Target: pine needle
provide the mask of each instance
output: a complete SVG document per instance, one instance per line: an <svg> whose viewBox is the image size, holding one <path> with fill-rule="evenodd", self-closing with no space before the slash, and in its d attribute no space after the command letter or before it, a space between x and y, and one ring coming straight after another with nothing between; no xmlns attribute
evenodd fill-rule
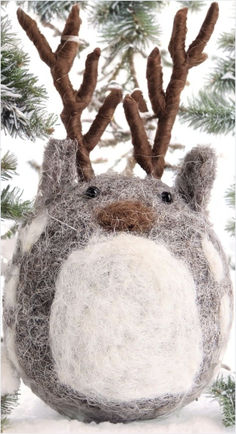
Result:
<svg viewBox="0 0 236 434"><path fill-rule="evenodd" d="M1 217L3 218L17 220L21 219L27 215L32 209L32 202L28 200L23 202L21 199L22 191L15 186L11 191L9 185L3 189L1 193Z"/></svg>
<svg viewBox="0 0 236 434"><path fill-rule="evenodd" d="M1 432L4 432L4 430L8 424L9 422L7 417L18 403L19 397L19 392L17 392L13 394L9 394L1 396Z"/></svg>
<svg viewBox="0 0 236 434"><path fill-rule="evenodd" d="M182 122L187 124L195 129L209 133L218 134L229 133L234 131L235 123L235 109L233 100L230 98L227 99L222 95L209 91L205 90L199 92L198 97L192 97L192 99L188 99L188 105L180 107L179 115Z"/></svg>
<svg viewBox="0 0 236 434"><path fill-rule="evenodd" d="M229 375L226 380L223 376L217 378L211 387L210 391L210 395L214 397L218 402L221 408L223 417L223 424L228 427L235 425L235 379Z"/></svg>
<svg viewBox="0 0 236 434"><path fill-rule="evenodd" d="M7 180L11 179L13 175L16 175L17 160L15 156L8 151L7 151L2 158L1 163L1 179L3 180Z"/></svg>
<svg viewBox="0 0 236 434"><path fill-rule="evenodd" d="M38 78L31 74L28 69L29 57L19 46L19 42L12 31L10 22L6 16L2 18L1 35L1 106L1 123L5 134L9 134L13 137L19 137L34 140L38 137L46 137L54 130L52 129L57 117L53 114L48 115L44 103L47 99L46 89L42 86L38 85Z"/></svg>

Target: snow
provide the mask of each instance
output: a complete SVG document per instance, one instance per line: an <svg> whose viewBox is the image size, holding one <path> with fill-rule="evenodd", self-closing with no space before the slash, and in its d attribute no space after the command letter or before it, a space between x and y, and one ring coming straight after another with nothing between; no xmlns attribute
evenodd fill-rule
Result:
<svg viewBox="0 0 236 434"><path fill-rule="evenodd" d="M138 433L173 434L182 433L206 434L211 433L229 433L234 432L234 428L225 428L222 423L221 411L218 403L203 395L196 401L168 416L150 421L135 422L127 424L96 423L86 424L79 421L69 420L55 412L31 392L29 388L22 384L20 390L21 394L19 404L13 411L9 418L10 422L4 431L8 433L38 433L42 434L53 433L108 433L112 432L125 434ZM194 146L198 144L213 146L218 156L218 171L209 206L209 214L213 227L219 238L230 261L234 263L234 241L224 229L227 222L234 213L227 205L224 198L225 192L234 181L235 167L235 142L231 135L208 135L180 124L177 119L172 136L172 143L182 143L186 148L168 154L167 161L174 164L181 158ZM22 199L32 199L37 191L38 177L35 171L29 166L28 161L33 160L41 164L46 140L38 140L34 143L27 140L15 139L2 135L2 156L8 149L16 155L18 162L17 172L20 174L13 179L12 186L16 185L24 190ZM216 41L221 33L235 26L232 10L234 6L233 0L219 0L220 16L213 36L206 49L209 59L200 66L191 70L188 79L190 85L185 88L181 98L181 102L186 102L187 97L197 93L204 83L207 76L214 67L214 60L211 56L220 54L216 47ZM6 10L8 16L12 21L14 31L31 58L30 69L36 76L40 70L39 77L40 83L48 89L49 99L47 104L49 112L60 114L61 108L61 102L59 96L53 87L49 69L40 59L35 49L22 30L16 20L16 7L14 1L9 1ZM91 154L91 160L106 157L107 163L93 165L97 174L107 171L124 154L132 150L131 143L121 143L114 147L101 148L96 147ZM77 88L82 78L77 73L83 69L85 55L97 46L95 30L87 31L85 12L81 12L83 22L80 34L82 39L88 40L90 47L82 52L80 59L76 59L70 77ZM164 48L168 46L171 29L170 21L179 6L175 1L171 1L169 6L163 9L161 22L162 30L161 38ZM187 43L191 42L200 27L205 11L204 7L201 12L197 14L189 13ZM228 346L223 361L231 370L235 370L235 328L233 328ZM142 90L147 100L147 94L145 79L145 63L139 54L135 58L139 82L143 84ZM7 262L11 257L15 243L15 238L2 242L3 262L3 273ZM52 37L51 29L41 28L54 51L58 43L58 39ZM65 138L65 133L58 116L58 122L55 128L54 138ZM121 104L116 111L119 124L128 127L123 115L123 110ZM173 183L173 173L168 171L162 179L167 183ZM126 164L123 158L114 169L121 172ZM2 234L11 226L11 222L3 222L2 227ZM144 172L140 167L135 166L135 174L144 177ZM170 72L167 68L164 72L164 85L168 82ZM63 28L63 23L58 21L57 26ZM232 270L232 278L234 281L234 274ZM91 116L86 113L86 118Z"/></svg>
<svg viewBox="0 0 236 434"><path fill-rule="evenodd" d="M79 434L116 433L127 434L142 433L163 434L167 433L172 434L183 433L206 434L214 433L229 434L234 432L234 428L225 428L222 423L220 407L218 403L210 398L203 395L196 401L168 416L157 419L146 421L133 422L128 424L113 424L108 422L104 422L99 424L92 423L88 424L75 420L70 420L60 415L45 404L30 391L26 386L22 385L21 390L21 394L19 406L15 408L10 417L10 423L5 430L6 433L22 434L31 433L50 434L54 433L61 434L74 433Z"/></svg>
<svg viewBox="0 0 236 434"><path fill-rule="evenodd" d="M6 349L4 345L2 343L1 345L1 372L2 376L1 387L1 396L5 395L6 394L12 394L16 392L19 388L20 384L20 380L18 375L14 367L7 357Z"/></svg>

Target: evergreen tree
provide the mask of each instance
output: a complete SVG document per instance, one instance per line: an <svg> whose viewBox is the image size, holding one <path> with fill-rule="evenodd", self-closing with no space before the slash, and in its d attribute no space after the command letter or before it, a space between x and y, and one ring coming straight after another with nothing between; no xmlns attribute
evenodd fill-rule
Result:
<svg viewBox="0 0 236 434"><path fill-rule="evenodd" d="M4 432L4 429L7 427L8 423L8 416L14 408L18 403L19 397L19 392L15 392L17 393L5 395L1 396L1 432Z"/></svg>
<svg viewBox="0 0 236 434"><path fill-rule="evenodd" d="M188 106L186 107L182 106L180 112L180 117L183 122L187 122L189 126L209 134L226 134L234 131L235 122L234 115L235 104L232 98L228 96L228 101L225 96L215 91L201 90L197 97L195 96L188 100Z"/></svg>
<svg viewBox="0 0 236 434"><path fill-rule="evenodd" d="M186 1L177 0L181 5L183 7L187 7L190 11L195 12L199 11L202 7L206 5L206 2L199 0L189 0L191 1L185 0Z"/></svg>
<svg viewBox="0 0 236 434"><path fill-rule="evenodd" d="M48 1L42 1L17 1L18 6L23 6L27 3L28 10L33 12L37 14L42 22L50 22L52 18L56 17L56 18L64 20L67 16L73 4L79 3L83 8L83 2L80 2L72 0L62 0L56 1L52 0Z"/></svg>
<svg viewBox="0 0 236 434"><path fill-rule="evenodd" d="M233 31L227 33L223 33L218 40L218 46L226 55L216 58L215 68L213 73L208 77L207 84L199 93L197 97L195 96L188 100L188 105L180 107L180 119L195 129L199 129L208 133L217 134L226 134L234 131L235 121L235 105L234 100L235 78L235 57L234 53L235 35Z"/></svg>
<svg viewBox="0 0 236 434"><path fill-rule="evenodd" d="M29 201L21 201L22 192L16 187L11 189L9 184L1 190L1 219L10 219L15 221L15 223L12 227L7 233L2 236L2 238L6 238L10 237L14 233L15 233L18 227L18 223L24 215L27 215L30 211L33 204ZM1 180L9 182L16 173L17 162L15 156L7 152L3 157L1 161Z"/></svg>
<svg viewBox="0 0 236 434"><path fill-rule="evenodd" d="M231 375L226 379L222 376L215 381L211 387L210 392L210 396L212 396L218 401L220 406L222 410L223 418L223 422L226 427L229 427L235 425L235 380Z"/></svg>
<svg viewBox="0 0 236 434"><path fill-rule="evenodd" d="M69 0L62 0L56 1L52 0L48 1L44 1L38 0L40 1L18 1L16 2L18 6L27 7L29 12L33 11L39 17L40 21L43 26L51 28L54 32L54 36L61 36L61 30L52 23L53 18L61 20L65 20L73 4L79 4L81 9L85 9L88 2ZM80 39L79 52L88 46L87 42Z"/></svg>
<svg viewBox="0 0 236 434"><path fill-rule="evenodd" d="M205 88L199 92L198 96L192 97L187 106L182 106L180 110L180 119L195 129L199 129L210 134L223 134L234 133L235 123L235 31L225 32L218 38L218 48L222 50L224 55L216 58L214 71L209 75ZM226 198L228 205L233 209L235 205L235 186L233 185L226 191ZM234 237L235 232L235 219L231 219L227 224L225 229Z"/></svg>
<svg viewBox="0 0 236 434"><path fill-rule="evenodd" d="M235 184L228 188L225 194L225 198L227 203L230 208L235 209ZM235 216L233 219L228 222L225 228L229 233L231 236L235 236Z"/></svg>
<svg viewBox="0 0 236 434"><path fill-rule="evenodd" d="M1 110L1 116L2 128L6 135L32 140L34 140L38 137L46 137L53 132L53 125L56 119L55 115L48 115L44 105L47 98L46 91L42 86L37 85L37 78L28 71L28 66L29 58L19 46L19 42L13 33L8 19L5 16L2 20L1 34L2 42L1 75L1 95L2 99ZM21 200L22 193L17 187L11 188L9 182L16 173L17 162L15 157L8 152L3 157L1 163L1 179L9 183L1 189L1 213L2 219L10 219L16 222L9 231L1 237L5 238L9 237L16 232L20 221L31 209L31 202Z"/></svg>
<svg viewBox="0 0 236 434"><path fill-rule="evenodd" d="M56 119L55 115L47 115L45 108L45 100L47 99L46 90L41 86L37 85L38 79L28 71L29 58L19 46L19 42L13 33L8 19L5 16L2 20L1 33L2 48L1 69L1 115L2 129L13 137L19 137L34 140L38 137L44 137L53 132L53 125Z"/></svg>
<svg viewBox="0 0 236 434"><path fill-rule="evenodd" d="M116 79L121 71L125 71L126 77L123 87L128 90L133 90L134 87L139 87L134 62L134 55L138 53L146 57L147 53L147 49L150 43L155 44L159 42L158 37L160 30L157 21L157 8L163 5L163 2L147 1L112 1L110 2L102 1L97 3L90 11L90 22L97 27L101 42L106 42L106 61L104 67L105 74L111 81ZM114 59L116 63L115 69L113 66ZM106 70L110 67L110 70Z"/></svg>

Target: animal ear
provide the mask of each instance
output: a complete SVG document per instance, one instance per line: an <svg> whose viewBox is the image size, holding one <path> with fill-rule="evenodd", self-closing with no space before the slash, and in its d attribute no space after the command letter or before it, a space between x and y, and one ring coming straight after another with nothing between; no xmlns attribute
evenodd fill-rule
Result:
<svg viewBox="0 0 236 434"><path fill-rule="evenodd" d="M55 195L61 191L74 186L77 181L76 161L77 141L69 139L61 140L51 139L48 144L44 152L44 158L41 171L40 181L35 204L36 208L42 206Z"/></svg>
<svg viewBox="0 0 236 434"><path fill-rule="evenodd" d="M176 178L175 185L176 190L194 211L201 211L205 209L208 203L210 196L210 192L212 188L216 173L216 156L214 151L209 147L201 147L194 147L185 157Z"/></svg>

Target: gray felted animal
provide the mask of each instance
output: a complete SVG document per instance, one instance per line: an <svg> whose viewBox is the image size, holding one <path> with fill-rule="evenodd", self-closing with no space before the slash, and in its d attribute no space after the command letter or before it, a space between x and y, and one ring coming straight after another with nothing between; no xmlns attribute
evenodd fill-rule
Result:
<svg viewBox="0 0 236 434"><path fill-rule="evenodd" d="M185 405L200 395L219 368L227 341L232 320L232 290L226 258L207 218L206 208L215 175L215 154L209 147L196 147L187 154L178 173L173 187L166 186L160 179L164 164L165 144L176 114L172 109L171 98L179 100L180 89L177 85L181 76L184 82L189 67L205 59L202 50L213 29L218 10L215 2L210 9L198 37L186 53L183 47L183 36L177 38L176 29L185 28L186 9L179 11L176 16L170 47L174 63L172 79L165 94L162 89L159 52L155 48L148 60L148 81L150 97L159 125L153 149L149 145L138 110L142 97L139 92L125 98L125 112L131 128L136 159L149 174L145 179L106 174L93 177L88 156L94 142L90 135L50 141L45 151L41 180L35 206L35 212L22 226L6 284L4 303L4 338L8 359L23 380L36 394L57 411L70 417L99 421L109 420L114 422L153 418ZM20 22L26 19L24 13L19 11ZM84 105L82 90L78 104ZM185 63L179 61L184 52ZM71 40L67 44L77 44Z"/></svg>

